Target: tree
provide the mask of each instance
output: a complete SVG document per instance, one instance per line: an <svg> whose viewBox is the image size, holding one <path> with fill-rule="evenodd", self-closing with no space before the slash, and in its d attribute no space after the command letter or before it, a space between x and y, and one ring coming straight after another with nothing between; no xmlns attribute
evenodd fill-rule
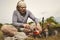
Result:
<svg viewBox="0 0 60 40"><path fill-rule="evenodd" d="M55 27L58 23L58 21L57 23L53 16L50 17L45 20L46 23L52 25L51 27Z"/></svg>
<svg viewBox="0 0 60 40"><path fill-rule="evenodd" d="M59 24L58 23L58 21L57 23L53 16L52 16L48 18L47 17L46 22L51 23Z"/></svg>

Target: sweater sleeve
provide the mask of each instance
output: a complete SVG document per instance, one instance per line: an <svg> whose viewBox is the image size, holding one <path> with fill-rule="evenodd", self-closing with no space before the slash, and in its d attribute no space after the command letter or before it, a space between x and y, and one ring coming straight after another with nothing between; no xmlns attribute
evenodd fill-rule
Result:
<svg viewBox="0 0 60 40"><path fill-rule="evenodd" d="M29 10L29 16L36 24L40 22L38 20Z"/></svg>
<svg viewBox="0 0 60 40"><path fill-rule="evenodd" d="M14 11L12 19L12 24L15 26L23 26L23 23L19 23L17 22L18 18L17 20L18 17L16 11Z"/></svg>

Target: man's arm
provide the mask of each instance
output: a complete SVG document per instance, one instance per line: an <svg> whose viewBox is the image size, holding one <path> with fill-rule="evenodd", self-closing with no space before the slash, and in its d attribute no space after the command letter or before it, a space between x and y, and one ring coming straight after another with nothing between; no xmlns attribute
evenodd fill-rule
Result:
<svg viewBox="0 0 60 40"><path fill-rule="evenodd" d="M29 11L29 17L36 23L36 27L41 31L42 31L42 27L41 27L37 18Z"/></svg>
<svg viewBox="0 0 60 40"><path fill-rule="evenodd" d="M29 11L29 16L36 24L36 26L39 22L37 18Z"/></svg>

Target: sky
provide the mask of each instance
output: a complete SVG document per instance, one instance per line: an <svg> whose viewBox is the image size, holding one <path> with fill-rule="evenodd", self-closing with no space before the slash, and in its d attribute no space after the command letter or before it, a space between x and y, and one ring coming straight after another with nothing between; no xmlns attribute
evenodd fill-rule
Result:
<svg viewBox="0 0 60 40"><path fill-rule="evenodd" d="M57 17L60 18L60 0L25 0L26 6L27 4L27 9L31 11L35 17L37 17L40 21L42 17L45 17L45 19L51 16ZM12 23L12 18L13 12L16 8L17 2L20 0L0 0L0 23ZM30 19L27 20L30 21ZM59 18L59 20L60 20L60 19Z"/></svg>

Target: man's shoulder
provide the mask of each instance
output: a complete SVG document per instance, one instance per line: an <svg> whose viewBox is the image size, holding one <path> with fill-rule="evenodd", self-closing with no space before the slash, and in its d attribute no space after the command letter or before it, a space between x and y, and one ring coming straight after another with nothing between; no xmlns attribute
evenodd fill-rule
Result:
<svg viewBox="0 0 60 40"><path fill-rule="evenodd" d="M20 13L16 10L15 9L13 13L15 14Z"/></svg>
<svg viewBox="0 0 60 40"><path fill-rule="evenodd" d="M27 10L27 12L32 12L29 10Z"/></svg>
<svg viewBox="0 0 60 40"><path fill-rule="evenodd" d="M29 11L28 9L27 12L30 16L31 12L30 9Z"/></svg>

